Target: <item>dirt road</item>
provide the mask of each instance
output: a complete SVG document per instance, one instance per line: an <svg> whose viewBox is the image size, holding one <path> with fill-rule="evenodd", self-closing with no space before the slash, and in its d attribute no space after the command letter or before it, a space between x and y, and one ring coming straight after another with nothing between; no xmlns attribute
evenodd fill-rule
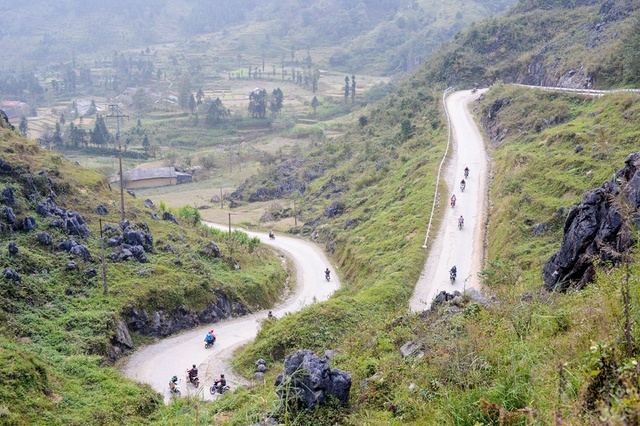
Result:
<svg viewBox="0 0 640 426"><path fill-rule="evenodd" d="M483 91L473 94L469 91L460 91L450 95L445 99L451 122L454 145L443 178L447 187L439 189L442 196L440 209L446 209L442 224L435 238L428 243L429 255L422 273L415 287L410 303L410 309L415 312L428 309L434 297L442 290L451 293L456 290L461 291L471 287L480 289L478 274L483 266L484 244L483 236L487 203L487 182L488 160L481 134L468 109L469 102L478 98ZM464 176L464 167L469 167L470 174L466 181L465 191L461 191L459 185ZM457 278L453 286L449 279L449 270L453 265L457 266ZM464 226L462 230L457 229L458 217L464 216ZM452 194L456 195L457 201L454 208L450 207L449 201Z"/></svg>
<svg viewBox="0 0 640 426"><path fill-rule="evenodd" d="M182 395L201 395L203 399L209 400L213 398L208 389L216 378L223 372L231 388L244 383L242 378L233 375L228 363L234 350L254 338L263 319L267 316L267 311L261 311L248 316L206 325L159 341L154 344L140 348L125 361L121 371L128 377L141 382L150 384L153 389L163 394L166 402L170 400L168 382L173 375L180 377L180 387ZM267 235L247 232L251 236L257 236L264 243L272 246L283 252L295 262L297 286L293 294L283 304L272 309L273 314L277 317L296 311L316 301L326 300L340 285L338 278L324 254L316 244L294 237L277 236L275 240L270 240ZM197 364L202 384L197 390L185 381L186 371L193 364ZM212 348L205 349L203 341L206 331L215 328L217 339ZM326 281L323 272L327 266L331 271L331 282Z"/></svg>

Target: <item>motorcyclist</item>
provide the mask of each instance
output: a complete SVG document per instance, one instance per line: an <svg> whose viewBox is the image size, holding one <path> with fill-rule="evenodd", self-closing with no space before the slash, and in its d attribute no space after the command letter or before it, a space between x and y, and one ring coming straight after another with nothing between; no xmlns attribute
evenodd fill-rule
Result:
<svg viewBox="0 0 640 426"><path fill-rule="evenodd" d="M450 270L450 274L451 278L455 278L457 275L457 267L454 265Z"/></svg>
<svg viewBox="0 0 640 426"><path fill-rule="evenodd" d="M467 165L464 170L464 177L467 178L468 178L470 170L469 169Z"/></svg>
<svg viewBox="0 0 640 426"><path fill-rule="evenodd" d="M466 183L465 179L462 179L460 183L460 186L461 190L464 190L466 186Z"/></svg>
<svg viewBox="0 0 640 426"><path fill-rule="evenodd" d="M459 215L461 216L458 219L458 225L461 229L464 224L464 220L463 215Z"/></svg>
<svg viewBox="0 0 640 426"><path fill-rule="evenodd" d="M268 316L266 317L270 318L274 318L273 313L272 315L272 311L269 311L268 314Z"/></svg>
<svg viewBox="0 0 640 426"><path fill-rule="evenodd" d="M191 369L188 370L188 376L191 383L194 383L195 380L198 376L198 370L195 364L193 364Z"/></svg>
<svg viewBox="0 0 640 426"><path fill-rule="evenodd" d="M269 238L271 239L275 239L275 235L272 230L270 230L268 236L269 234Z"/></svg>
<svg viewBox="0 0 640 426"><path fill-rule="evenodd" d="M212 329L209 331L208 331L204 339L207 344L211 344L215 341L215 337L214 330Z"/></svg>
<svg viewBox="0 0 640 426"><path fill-rule="evenodd" d="M178 382L178 377L174 375L171 379L169 383L169 387L171 391L171 392L175 392L176 387Z"/></svg>
<svg viewBox="0 0 640 426"><path fill-rule="evenodd" d="M453 194L450 201L451 205L451 207L455 207L456 202L457 198L456 198L455 194Z"/></svg>
<svg viewBox="0 0 640 426"><path fill-rule="evenodd" d="M330 272L329 268L326 268L324 272L325 273L325 277L328 281L330 278Z"/></svg>
<svg viewBox="0 0 640 426"><path fill-rule="evenodd" d="M219 379L214 382L214 385L218 392L218 393L222 393L222 389L226 386L226 380L224 374L221 374Z"/></svg>

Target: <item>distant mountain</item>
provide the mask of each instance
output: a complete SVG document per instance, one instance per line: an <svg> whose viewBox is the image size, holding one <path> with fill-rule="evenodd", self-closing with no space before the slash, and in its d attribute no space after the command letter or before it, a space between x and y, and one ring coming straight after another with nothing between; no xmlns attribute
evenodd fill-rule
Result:
<svg viewBox="0 0 640 426"><path fill-rule="evenodd" d="M76 55L95 54L111 55L114 50L143 49L147 46L179 41L211 33L224 32L229 42L239 37L248 42L241 44L247 53L257 56L267 54L279 56L287 54L289 50L305 50L320 47L327 48L326 65L352 71L372 73L392 73L414 70L443 40L448 40L471 23L506 10L516 0L448 0L391 0L382 2L377 0L362 0L355 2L336 0L303 3L296 0L268 1L244 0L240 2L227 0L139 0L132 2L126 0L96 1L61 0L54 3L41 0L22 3L18 9L6 4L0 17L0 39L5 47L4 66L30 66L72 60Z"/></svg>

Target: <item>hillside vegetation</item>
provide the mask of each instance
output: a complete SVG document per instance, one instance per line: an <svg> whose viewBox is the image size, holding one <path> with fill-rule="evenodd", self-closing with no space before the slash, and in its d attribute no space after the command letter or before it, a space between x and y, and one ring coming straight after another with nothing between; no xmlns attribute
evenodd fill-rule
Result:
<svg viewBox="0 0 640 426"><path fill-rule="evenodd" d="M270 381L252 390L258 397L240 396L212 406L209 413L217 419L227 419L226 409L236 414L228 424L243 424L242 417L257 420L271 412L290 419L291 424L421 424L454 425L499 424L500 415L516 424L634 424L639 415L637 355L639 290L637 252L622 269L600 264L595 281L583 290L559 294L542 291L541 265L559 246L564 218L556 212L578 203L585 190L598 187L622 166L627 155L635 150L637 95L621 94L596 98L550 93L497 85L474 107L483 118L499 98L505 105L486 128L490 136L495 128L508 129L489 146L494 160L488 235L488 265L482 273L487 304L462 297L455 302L419 315L406 315L407 298L425 259L419 248L425 222L424 193L413 186L433 188L432 174L419 179L393 159L388 165L400 175L388 174L366 189L352 184L344 191L345 208L340 218L326 219L316 230L334 235L335 258L340 264L349 285L330 301L313 307L310 311L265 324L255 343L243 350L236 362L249 373L256 358L262 357L274 363L300 346L321 352L328 348L338 351L331 365L352 372L354 385L349 409L325 408L312 413L282 412ZM412 152L413 161L436 163L431 150ZM411 138L396 148L399 161L420 139ZM367 216L366 194L377 194L377 212ZM412 341L415 349L407 356L400 355L400 347ZM344 230L345 220L359 218L353 229ZM398 119L401 115L388 102L383 107ZM360 182L346 166L342 171L353 177L343 182ZM253 399L271 401L269 411ZM543 233L533 233L535 224L546 225ZM425 129L422 119L420 135L437 134ZM313 187L310 194L318 195L323 184ZM272 381L281 368L271 369ZM585 148L576 152L576 143ZM436 105L435 97L426 104Z"/></svg>
<svg viewBox="0 0 640 426"><path fill-rule="evenodd" d="M126 233L120 221L119 194L111 189L103 176L65 161L58 153L40 150L35 143L19 137L13 132L0 127L0 185L2 209L1 257L4 271L0 283L0 375L3 385L0 395L0 423L8 425L37 424L117 424L137 422L156 410L163 400L156 393L123 377L110 365L116 358L149 338L142 335L163 335L201 323L208 323L269 306L276 301L283 290L286 273L279 258L254 240L239 232L230 236L199 225L195 209L186 208L174 212L178 222L163 220L162 207L147 207L139 200L125 193L126 219L131 222L131 230L152 237L141 246L111 244L111 240ZM144 311L157 318L164 331L145 331L147 324L130 340L127 328L137 329L133 322L146 322L135 314ZM108 293L104 292L100 262L100 220L110 241L105 249ZM52 216L36 213L55 205ZM99 205L106 209L101 216L95 211ZM26 224L31 224L36 228L30 232Z"/></svg>
<svg viewBox="0 0 640 426"><path fill-rule="evenodd" d="M407 316L406 303L425 258L419 247L444 136L444 125L438 109L437 81L455 81L456 63L465 72L471 69L471 41L487 36L486 29L502 29L493 36L500 43L513 42L509 36L540 17L557 23L547 29L549 38L568 25L563 16L581 29L598 20L620 39L626 39L630 21L605 18L613 7L636 7L631 3L574 4L561 14L547 1L542 9L528 9L478 25L479 33L465 32L383 101L364 112L343 139L320 145L321 157L313 149L297 175L301 178L334 163L334 152L340 152L336 173L329 168L316 180L308 185L302 202L306 224L298 230L324 242L343 272L346 288L330 301L311 308L312 314L306 312L266 324L255 342L241 352L236 364L250 374L253 362L260 356L274 363L299 347L337 350L332 366L352 372L354 385L349 409L333 407L311 413L289 413L280 406L270 383L251 391L260 397L239 396L231 402L215 404L208 413L218 420L234 415L228 424L242 424L242 417L256 421L271 412L293 424L497 424L507 418L513 424L635 424L639 415L637 355L638 319L637 253L623 269L600 265L594 282L583 291L558 294L542 291L541 266L561 244L565 209L578 202L585 190L599 187L624 165L624 159L637 149L637 94L620 94L597 98L534 91L497 84L475 107L492 141L493 176L488 234L488 263L482 275L489 304L473 302L467 297L423 315ZM478 57L493 65L496 78L520 82L511 64L525 69L525 64L489 48ZM534 32L522 33L520 56L551 39ZM278 169L270 169L270 173L243 186L243 196L276 182ZM500 98L505 104L490 124L485 118ZM570 49L557 68L568 72L574 52ZM400 347L413 341L419 349L403 358ZM623 74L612 74L611 85L626 85ZM613 68L617 59L606 55L599 66ZM532 232L537 224L545 224L543 233ZM440 62L448 56L458 62ZM271 379L280 371L276 363Z"/></svg>
<svg viewBox="0 0 640 426"><path fill-rule="evenodd" d="M471 26L469 30L457 34L454 40L431 58L429 66L419 71L430 74L427 78L455 85L489 85L499 81L539 85L581 88L606 88L638 83L638 11L640 2L634 0L614 1L597 1L585 0L570 2L521 2L502 18L491 18Z"/></svg>
<svg viewBox="0 0 640 426"><path fill-rule="evenodd" d="M577 36L598 20L612 40L628 40L635 2L535 2L536 9L523 2L506 17L483 22L460 36L386 98L359 111L343 137L311 141L295 163L280 158L237 191L238 203L246 203L251 194L290 188L283 196L297 198L301 226L291 230L323 244L338 266L344 287L331 300L308 307L297 313L264 323L255 342L239 351L234 366L250 377L258 357L268 361L267 380L248 389L239 389L210 404L186 398L164 407L147 388L123 386L103 397L90 392L111 382L96 375L114 373L110 368L93 370L100 357L77 346L56 365L25 334L9 329L2 352L15 359L28 375L4 374L33 399L32 407L63 408L66 423L81 423L222 424L245 425L272 415L285 424L403 425L552 424L639 424L640 416L638 349L639 260L635 251L621 267L598 265L595 281L583 290L552 294L542 289L541 266L561 243L564 219L561 211L578 202L585 190L601 186L637 147L638 95L618 94L598 98L533 91L497 81L523 81L534 54L551 41L560 61L556 73L542 67L552 83L571 70L575 55L597 52L579 43L564 46L555 35L574 29ZM473 107L486 130L493 160L487 243L487 264L482 274L486 301L464 295L429 312L408 314L408 300L428 254L421 247L434 193L436 172L448 133L439 102L446 83L470 84L474 82L498 82ZM354 379L349 407L327 405L314 412L296 411L281 403L272 385L286 355L299 348L336 351L330 366L349 371ZM85 391L78 404L55 405L48 389L72 389L71 373L88 377L88 371L95 375L79 381ZM34 420L8 392L1 404L14 404L0 414L16 423ZM281 277L272 257L250 256L247 241L246 260ZM617 65L609 44L602 44L600 67L613 71ZM594 79L617 87L627 83L623 73L611 72ZM19 297L22 312L31 312L33 298ZM63 362L80 358L93 366L89 370ZM124 407L117 413L103 412L110 400ZM98 285L84 300L98 303ZM550 24L538 34L532 23ZM401 355L400 348L411 342L414 349ZM532 232L537 224L545 224L543 232ZM88 195L75 191L80 201Z"/></svg>

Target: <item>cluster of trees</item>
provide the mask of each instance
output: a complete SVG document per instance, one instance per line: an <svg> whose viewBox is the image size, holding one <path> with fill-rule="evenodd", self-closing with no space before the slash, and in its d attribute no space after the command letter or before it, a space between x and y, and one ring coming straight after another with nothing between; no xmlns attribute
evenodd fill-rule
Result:
<svg viewBox="0 0 640 426"><path fill-rule="evenodd" d="M256 89L249 94L249 112L253 118L265 118L268 106L273 114L280 114L283 105L284 95L282 90L279 88L274 89L270 97L267 95L267 91L264 89Z"/></svg>
<svg viewBox="0 0 640 426"><path fill-rule="evenodd" d="M77 125L72 121L65 130L64 126L64 115L56 125L54 133L46 132L41 136L40 141L44 145L52 147L56 149L73 149L77 150L98 148L101 149L118 149L116 137L108 130L104 116L97 116L93 129L87 130L80 125ZM142 125L139 119L137 125L123 133L120 137L124 153L130 150L130 146L137 146L141 147L145 155L152 154L152 148L151 141L146 130ZM23 132L21 122L20 132ZM24 131L26 135L26 125Z"/></svg>
<svg viewBox="0 0 640 426"><path fill-rule="evenodd" d="M0 96L5 97L15 97L20 99L24 98L27 94L34 95L42 95L45 91L36 77L33 73L24 72L18 75L10 74L0 76Z"/></svg>
<svg viewBox="0 0 640 426"><path fill-rule="evenodd" d="M351 81L348 76L345 76L345 86L343 87L344 93L344 95L345 103L348 99L350 95L353 103L355 101L356 87L356 80L355 75L351 75Z"/></svg>

